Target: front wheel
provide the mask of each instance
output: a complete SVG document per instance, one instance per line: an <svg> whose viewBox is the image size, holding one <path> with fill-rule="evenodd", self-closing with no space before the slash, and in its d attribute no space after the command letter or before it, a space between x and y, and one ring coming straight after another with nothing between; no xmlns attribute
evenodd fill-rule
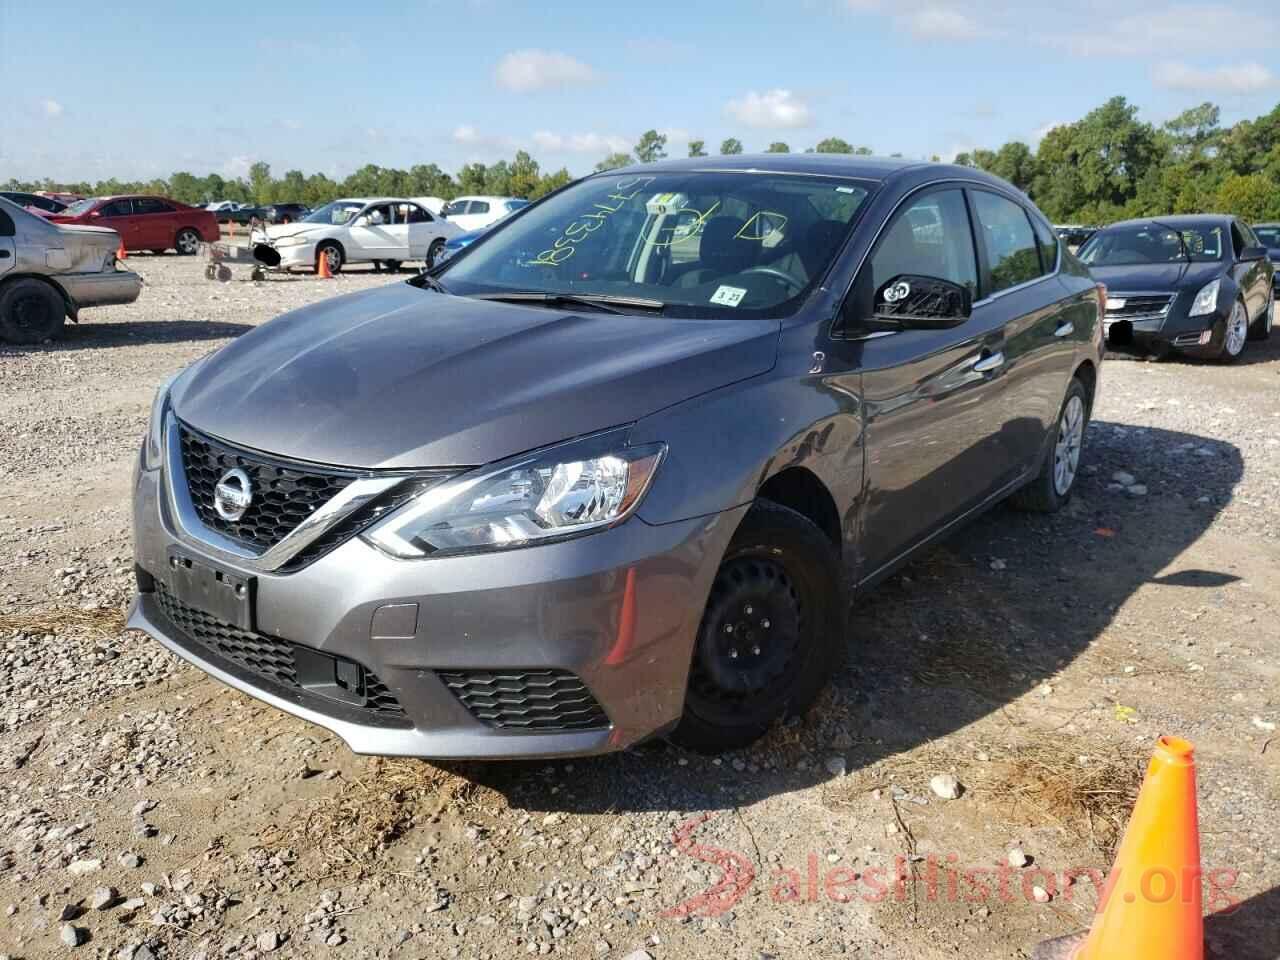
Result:
<svg viewBox="0 0 1280 960"><path fill-rule="evenodd" d="M342 249L335 242L321 243L317 250L317 257L324 257L327 262L329 272L335 276L341 272L345 259Z"/></svg>
<svg viewBox="0 0 1280 960"><path fill-rule="evenodd" d="M1248 312L1243 300L1237 300L1226 322L1221 344L1216 359L1222 362L1229 363L1235 362L1243 353L1249 334Z"/></svg>
<svg viewBox="0 0 1280 960"><path fill-rule="evenodd" d="M200 245L200 235L195 229L185 228L177 232L175 240L175 248L180 255L193 255L197 253Z"/></svg>
<svg viewBox="0 0 1280 960"><path fill-rule="evenodd" d="M431 269L438 261L441 253L445 249L446 241L442 238L438 238L430 244L428 249L425 264L427 269Z"/></svg>
<svg viewBox="0 0 1280 960"><path fill-rule="evenodd" d="M1088 394L1079 378L1072 378L1053 433L1053 443L1036 478L1012 496L1011 503L1018 508L1029 511L1050 513L1059 510L1070 499L1078 472L1089 417Z"/></svg>
<svg viewBox="0 0 1280 960"><path fill-rule="evenodd" d="M691 664L683 716L671 737L676 744L708 754L745 747L762 736L777 719L806 711L843 660L845 611L841 555L826 535L802 514L767 500L758 500L744 517L719 567L697 634Z"/></svg>

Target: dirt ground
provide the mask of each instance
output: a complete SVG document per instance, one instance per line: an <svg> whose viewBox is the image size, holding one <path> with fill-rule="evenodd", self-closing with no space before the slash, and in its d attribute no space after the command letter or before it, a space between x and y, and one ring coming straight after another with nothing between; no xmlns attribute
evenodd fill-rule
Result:
<svg viewBox="0 0 1280 960"><path fill-rule="evenodd" d="M1175 732L1197 743L1201 829L1212 956L1248 960L1280 958L1280 629L1280 339L1252 345L1240 366L1108 360L1076 497L1066 511L1046 519L999 507L858 602L849 635L850 661L815 711L745 752L705 759L659 743L622 755L570 762L445 765L355 757L336 737L223 687L121 626L130 591L129 476L155 385L169 373L286 309L392 279L358 271L325 283L308 277L211 284L194 258L135 256L128 262L147 279L138 304L90 312L55 345L0 351L0 956L170 958L281 956L498 958L529 954L611 958L1022 957L1039 941L1087 926L1097 895L1087 867L1103 874L1155 737ZM930 778L947 772L959 779L962 796L946 801L930 790Z"/></svg>

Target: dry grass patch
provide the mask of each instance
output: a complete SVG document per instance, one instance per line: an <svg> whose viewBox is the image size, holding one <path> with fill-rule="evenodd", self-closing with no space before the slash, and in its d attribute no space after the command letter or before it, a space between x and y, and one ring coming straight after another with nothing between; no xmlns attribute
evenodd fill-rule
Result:
<svg viewBox="0 0 1280 960"><path fill-rule="evenodd" d="M111 635L119 635L125 628L126 618L123 612L115 608L103 608L98 610L60 609L4 614L0 614L0 633L9 632L32 634L53 634L69 632L75 630L90 630Z"/></svg>

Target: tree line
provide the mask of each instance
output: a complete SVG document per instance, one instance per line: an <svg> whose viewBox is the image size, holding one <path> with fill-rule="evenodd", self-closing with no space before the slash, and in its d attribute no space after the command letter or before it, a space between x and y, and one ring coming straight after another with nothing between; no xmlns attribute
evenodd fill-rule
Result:
<svg viewBox="0 0 1280 960"><path fill-rule="evenodd" d="M1263 116L1222 127L1219 107L1207 101L1158 126L1139 120L1137 107L1117 95L1075 122L1052 127L1034 150L1022 140L959 154L954 162L998 174L1026 192L1055 222L1104 223L1130 217L1199 212L1231 213L1254 222L1280 218L1280 104ZM90 195L133 193L163 194L188 203L229 200L245 203L298 202L316 206L343 196L433 196L449 199L457 195L486 194L537 199L574 179L566 168L545 173L529 153L520 149L510 161L466 164L452 176L433 163L415 165L406 170L368 164L341 180L291 169L278 179L264 161L251 165L247 177L227 178L215 173L201 177L181 170L164 179L128 182L112 179L95 183L25 182L10 178L4 190L54 190ZM668 136L649 129L638 138L632 152L611 153L594 167L600 171L667 158ZM804 152L869 155L873 150L830 136ZM743 141L731 136L720 143L719 155L743 154ZM706 141L694 138L686 144L689 157L708 156ZM787 142L773 141L764 152L791 153Z"/></svg>

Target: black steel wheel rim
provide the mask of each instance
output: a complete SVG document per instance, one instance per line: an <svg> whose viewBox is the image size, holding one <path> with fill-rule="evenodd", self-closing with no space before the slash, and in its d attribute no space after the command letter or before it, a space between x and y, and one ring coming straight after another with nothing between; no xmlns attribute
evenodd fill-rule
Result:
<svg viewBox="0 0 1280 960"><path fill-rule="evenodd" d="M786 694L805 627L805 611L800 588L781 563L768 558L742 557L725 562L717 574L699 632L692 667L689 693L699 714L744 720L770 711L778 696Z"/></svg>
<svg viewBox="0 0 1280 960"><path fill-rule="evenodd" d="M46 300L41 296L34 294L25 294L18 297L13 307L13 318L15 327L19 330L27 332L42 332L48 329L50 325L49 309Z"/></svg>

